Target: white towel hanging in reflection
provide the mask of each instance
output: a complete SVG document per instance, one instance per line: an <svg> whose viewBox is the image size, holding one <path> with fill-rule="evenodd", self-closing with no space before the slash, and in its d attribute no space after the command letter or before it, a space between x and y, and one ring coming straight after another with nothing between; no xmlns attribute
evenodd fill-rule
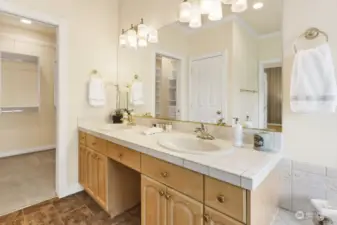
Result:
<svg viewBox="0 0 337 225"><path fill-rule="evenodd" d="M130 94L130 102L131 104L136 106L138 105L142 105L144 104L143 87L143 83L137 79L138 80L134 80L130 87L130 91L129 96Z"/></svg>
<svg viewBox="0 0 337 225"><path fill-rule="evenodd" d="M291 108L293 112L305 113L324 112L331 113L335 112L337 103L337 88L335 74L335 70L329 45L326 43L316 48L298 51L295 57L291 80L291 88L290 92L291 100Z"/></svg>
<svg viewBox="0 0 337 225"><path fill-rule="evenodd" d="M96 107L104 106L106 101L105 92L105 88L103 80L100 76L90 76L88 96L89 103L91 106Z"/></svg>

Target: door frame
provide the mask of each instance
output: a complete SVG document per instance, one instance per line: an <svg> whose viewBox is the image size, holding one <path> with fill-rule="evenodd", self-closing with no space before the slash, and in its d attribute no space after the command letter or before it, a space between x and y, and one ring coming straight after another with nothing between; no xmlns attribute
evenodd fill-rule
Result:
<svg viewBox="0 0 337 225"><path fill-rule="evenodd" d="M259 61L259 95L258 99L259 104L258 123L258 128L262 129L266 129L266 127L264 127L264 117L268 115L264 115L264 94L262 91L264 88L264 76L265 72L264 71L266 68L277 67L277 66L282 67L282 59L280 58L274 58L276 59L265 60Z"/></svg>
<svg viewBox="0 0 337 225"><path fill-rule="evenodd" d="M57 91L57 101L56 124L56 174L55 187L57 196L61 198L73 193L75 188L69 187L68 180L68 147L70 140L68 132L68 59L68 23L63 19L51 16L48 14L44 14L18 7L12 3L1 2L0 7L0 13L5 13L23 17L42 22L56 27L57 33L57 66L58 72L55 86Z"/></svg>
<svg viewBox="0 0 337 225"><path fill-rule="evenodd" d="M229 93L228 88L227 75L228 71L228 50L226 49L225 51L221 52L216 52L204 54L200 56L196 56L190 57L189 63L188 86L188 111L187 116L188 114L187 120L190 120L191 116L191 105L192 89L191 85L192 75L192 62L195 61L221 56L223 57L223 65L224 69L223 70L222 79L223 87L225 87L225 91L223 91L222 102L222 117L224 118L224 122L228 124L228 110L227 103L228 105L227 97Z"/></svg>
<svg viewBox="0 0 337 225"><path fill-rule="evenodd" d="M184 82L184 78L183 74L185 74L184 71L186 71L186 58L178 54L175 54L168 52L160 50L156 50L153 52L152 61L152 80L154 84L152 88L152 90L154 98L152 99L153 103L151 109L151 113L155 118L156 116L156 98L155 94L156 88L156 58L157 54L178 60L180 60L181 63L179 76L177 78L177 103L176 107L180 110L180 119L178 120L183 120L185 113L181 106L184 105L184 102L180 100L183 99L183 94L181 90L183 90Z"/></svg>

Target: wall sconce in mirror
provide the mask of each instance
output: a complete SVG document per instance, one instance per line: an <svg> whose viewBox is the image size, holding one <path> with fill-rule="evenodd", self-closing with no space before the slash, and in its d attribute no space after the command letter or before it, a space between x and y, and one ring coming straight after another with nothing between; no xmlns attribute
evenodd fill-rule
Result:
<svg viewBox="0 0 337 225"><path fill-rule="evenodd" d="M194 0L190 2L189 0L184 0L180 5L179 17L179 21L183 23L189 23L190 28L198 28L202 26L202 15L206 15L210 21L219 21L223 19L223 4L227 5L231 5L231 11L236 13L240 13L246 11L248 7L247 0ZM257 6L261 8L261 4Z"/></svg>
<svg viewBox="0 0 337 225"><path fill-rule="evenodd" d="M144 22L143 18L142 18L140 23L135 25L131 24L131 27L128 29L122 29L122 32L119 38L119 43L121 47L129 47L135 49L139 47L147 47L148 43L158 43L158 31L144 24Z"/></svg>

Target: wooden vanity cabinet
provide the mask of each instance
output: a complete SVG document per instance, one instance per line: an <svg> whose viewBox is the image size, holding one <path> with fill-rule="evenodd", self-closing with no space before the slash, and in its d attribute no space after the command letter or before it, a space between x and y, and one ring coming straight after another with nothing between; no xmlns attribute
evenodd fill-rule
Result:
<svg viewBox="0 0 337 225"><path fill-rule="evenodd" d="M142 174L141 186L142 194L141 202L142 206L142 224L145 225L203 225L203 204L160 183Z"/></svg>

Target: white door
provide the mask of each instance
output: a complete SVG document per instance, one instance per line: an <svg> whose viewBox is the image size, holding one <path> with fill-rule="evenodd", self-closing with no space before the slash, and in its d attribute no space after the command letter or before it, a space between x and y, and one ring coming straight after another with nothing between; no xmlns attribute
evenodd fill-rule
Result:
<svg viewBox="0 0 337 225"><path fill-rule="evenodd" d="M213 123L215 123L219 118L218 112L219 110L224 117L225 107L224 103L225 101L225 97L224 72L225 67L224 62L224 55L217 55L217 56L205 58L194 60L191 63L190 86L190 109L189 116L191 121Z"/></svg>

